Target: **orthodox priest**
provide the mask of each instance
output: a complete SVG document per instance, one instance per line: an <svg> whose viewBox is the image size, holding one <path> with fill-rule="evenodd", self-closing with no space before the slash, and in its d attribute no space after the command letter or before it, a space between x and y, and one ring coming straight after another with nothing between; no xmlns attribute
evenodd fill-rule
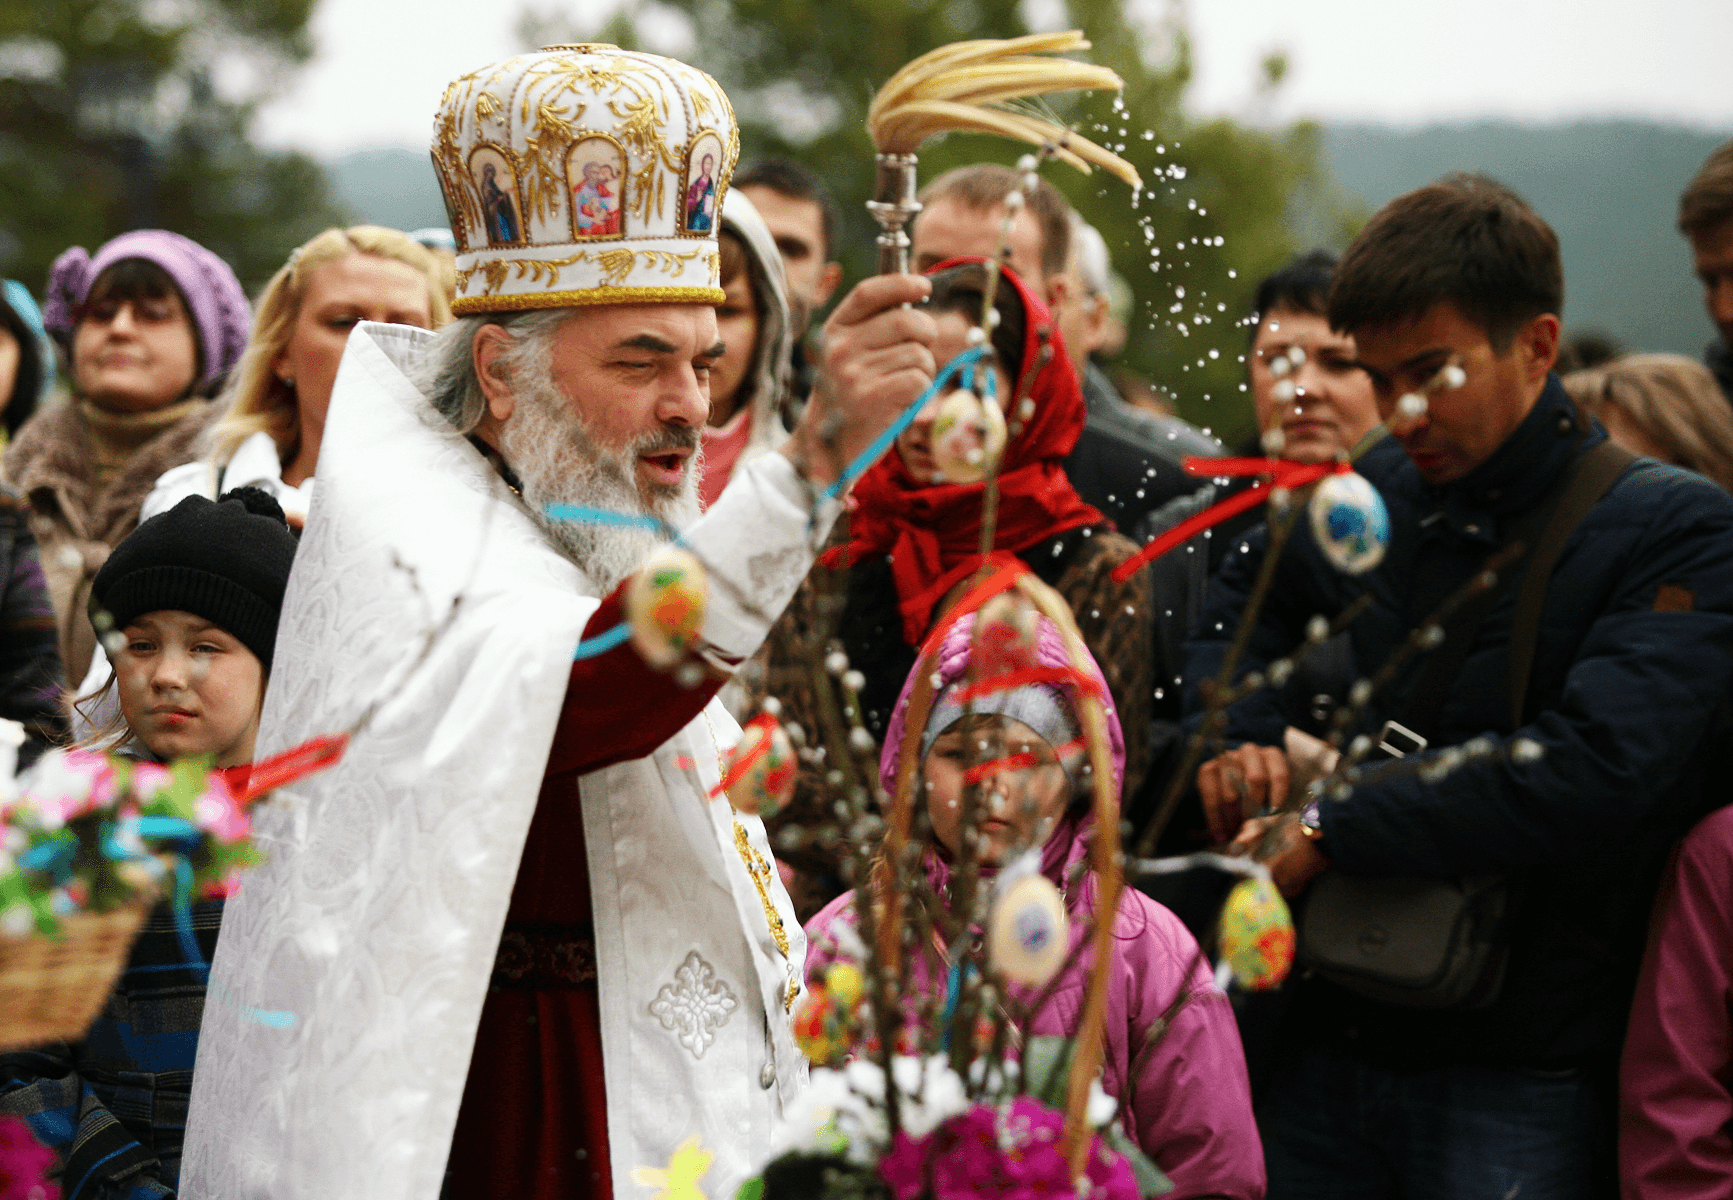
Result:
<svg viewBox="0 0 1733 1200"><path fill-rule="evenodd" d="M457 320L440 333L365 324L350 338L331 403L315 500L289 588L260 734L264 755L360 723L342 761L271 806L257 825L269 858L229 903L206 1008L181 1181L188 1197L432 1200L439 1196L553 1198L648 1195L634 1168L665 1169L691 1140L714 1158L699 1186L726 1198L767 1153L772 1122L806 1079L789 1016L801 990L804 942L759 823L718 798L721 757L739 731L713 696L795 591L839 506L826 489L932 379L931 319L913 309L928 285L905 275L865 281L827 325L828 388L784 449L749 462L702 517L695 497L709 367L723 351L712 307L722 301L716 233L688 229L681 202L706 161L720 202L739 152L729 100L709 76L667 58L592 45L551 47L470 73L445 92L432 151L459 248ZM660 540L642 516L672 524L711 573L699 645L669 672L650 667L620 634L629 579ZM569 208L586 164L619 164L621 232L593 236ZM521 240L501 246L488 232L485 167L522 216ZM611 520L558 520L560 505L625 515Z"/></svg>

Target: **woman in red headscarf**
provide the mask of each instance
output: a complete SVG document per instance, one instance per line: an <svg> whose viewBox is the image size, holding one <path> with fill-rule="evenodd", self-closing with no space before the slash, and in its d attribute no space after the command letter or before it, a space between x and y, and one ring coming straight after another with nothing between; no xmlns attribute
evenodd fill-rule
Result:
<svg viewBox="0 0 1733 1200"><path fill-rule="evenodd" d="M1117 584L1111 570L1136 552L1136 546L1076 493L1061 464L1083 430L1086 412L1080 385L1048 308L1008 269L1001 274L993 303L999 319L991 339L996 392L1014 429L1001 462L993 550L1013 554L1067 599L1089 648L1103 668L1126 740L1125 794L1132 795L1146 767L1152 688L1152 599L1147 571ZM764 652L763 692L780 700L784 719L817 736L819 726L810 673L818 600L835 589L830 570L848 570L844 607L831 632L865 682L860 696L865 726L880 740L900 689L914 665L919 645L953 596L979 567L983 484L944 483L932 456L931 429L942 395L918 416L889 452L858 481L836 540L773 629ZM793 802L769 822L779 860L795 874L789 889L803 921L842 890L835 847L801 835L821 828L834 800L819 769L804 765ZM932 270L933 292L926 306L939 327L933 355L942 365L964 351L982 312L986 272L978 260L954 260Z"/></svg>

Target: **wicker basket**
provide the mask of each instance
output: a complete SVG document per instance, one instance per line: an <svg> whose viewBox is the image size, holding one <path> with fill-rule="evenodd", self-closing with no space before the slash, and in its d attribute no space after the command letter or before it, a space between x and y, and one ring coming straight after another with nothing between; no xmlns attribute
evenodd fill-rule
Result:
<svg viewBox="0 0 1733 1200"><path fill-rule="evenodd" d="M9 1050L58 1040L71 1041L81 1039L102 1009L129 956L131 947L152 904L146 897L104 914L78 914L62 920L63 939L58 941L40 936L15 937L0 935L0 1050Z"/></svg>

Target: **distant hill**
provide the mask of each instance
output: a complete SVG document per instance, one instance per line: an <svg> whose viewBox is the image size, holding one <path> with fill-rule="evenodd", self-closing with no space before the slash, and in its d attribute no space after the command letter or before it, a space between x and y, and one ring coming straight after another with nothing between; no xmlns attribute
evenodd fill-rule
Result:
<svg viewBox="0 0 1733 1200"><path fill-rule="evenodd" d="M1377 125L1345 124L1325 126L1325 157L1339 185L1373 209L1402 193L1454 170L1481 170L1518 191L1547 219L1559 235L1565 268L1567 330L1594 327L1608 331L1631 348L1698 355L1712 335L1685 243L1675 228L1678 193L1711 150L1733 134L1639 121L1587 121L1553 126L1483 123L1438 125L1406 130Z"/></svg>
<svg viewBox="0 0 1733 1200"><path fill-rule="evenodd" d="M1427 126L1409 130L1371 124L1338 124L1325 126L1325 158L1341 188L1373 210L1395 196L1453 170L1482 170L1520 191L1558 231L1566 264L1566 328L1600 328L1634 348L1698 354L1712 335L1684 243L1674 228L1678 192L1713 147L1733 134L1639 121L1587 121L1553 126L1480 123ZM426 151L392 148L354 152L328 164L337 196L358 218L405 229L445 223L445 213Z"/></svg>
<svg viewBox="0 0 1733 1200"><path fill-rule="evenodd" d="M384 148L355 151L327 163L327 173L336 197L358 220L407 231L425 227L447 225L447 217L427 149Z"/></svg>

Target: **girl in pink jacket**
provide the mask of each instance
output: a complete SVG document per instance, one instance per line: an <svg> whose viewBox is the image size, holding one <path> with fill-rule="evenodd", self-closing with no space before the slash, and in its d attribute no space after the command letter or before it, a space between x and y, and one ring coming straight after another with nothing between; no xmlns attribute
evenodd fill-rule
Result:
<svg viewBox="0 0 1733 1200"><path fill-rule="evenodd" d="M1262 1152L1252 1113L1244 1058L1230 1006L1190 934L1172 912L1128 887L1118 903L1103 1060L1102 1088L1119 1101L1125 1130L1174 1182L1173 1200L1195 1197L1260 1198L1266 1187ZM996 776L983 789L978 855L984 884L1022 846L1040 845L1040 872L1060 888L1071 918L1072 953L1049 995L1020 1031L1025 1036L1076 1034L1092 955L1076 949L1088 935L1098 895L1095 877L1084 872L1094 823L1083 756L1060 761L1055 752L1078 739L1079 723L1070 686L1030 685L975 699L970 717L954 694L968 672L972 621L966 617L951 628L940 652L937 687L925 730L905 730L913 676L906 682L888 726L881 758L881 778L891 791L905 736L920 736L924 792L934 840L922 859L933 893L945 897L958 842L957 800L978 739L990 742L990 757L1029 756L1037 766ZM838 927L856 922L853 892L834 900L808 923L807 979L817 983L840 956ZM917 995L941 991L945 983L929 956L911 962L911 1011ZM1070 666L1059 633L1043 619L1037 647L1038 666ZM1117 716L1107 712L1116 786L1124 769L1123 739ZM1164 1017L1170 1022L1152 1050L1132 1069L1153 1028ZM1025 1008L1045 989L1011 986L1013 997ZM1109 694L1097 666L1089 662L1102 696ZM1170 1014L1183 991L1190 996Z"/></svg>

